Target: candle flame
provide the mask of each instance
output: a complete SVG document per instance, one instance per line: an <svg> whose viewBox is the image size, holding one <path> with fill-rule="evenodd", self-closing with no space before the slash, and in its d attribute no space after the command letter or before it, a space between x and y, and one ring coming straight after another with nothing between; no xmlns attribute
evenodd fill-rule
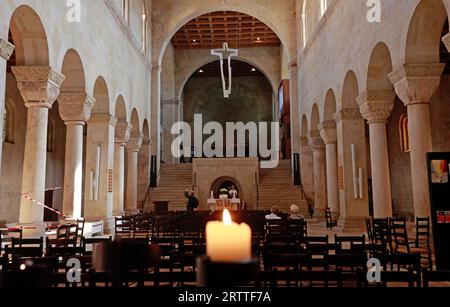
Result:
<svg viewBox="0 0 450 307"><path fill-rule="evenodd" d="M232 219L230 213L227 209L225 209L223 215L223 221L226 226L231 226L232 224Z"/></svg>

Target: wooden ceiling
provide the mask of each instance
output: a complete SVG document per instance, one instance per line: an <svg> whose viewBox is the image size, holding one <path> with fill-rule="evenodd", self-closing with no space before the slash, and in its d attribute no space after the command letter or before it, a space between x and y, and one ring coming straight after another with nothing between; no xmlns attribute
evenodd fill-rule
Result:
<svg viewBox="0 0 450 307"><path fill-rule="evenodd" d="M217 12L206 14L196 18L185 25L176 33L172 40L173 48L188 49L210 49L222 47L223 43L227 42L230 48L256 47L261 46L279 46L281 43L277 35L266 25L257 19L248 15L235 12L225 11L223 12Z"/></svg>
<svg viewBox="0 0 450 307"><path fill-rule="evenodd" d="M263 73L248 63L233 59L231 64L232 68L232 73L233 77L246 76L264 76ZM192 77L202 78L203 77L220 77L221 73L220 68L220 62L218 60L207 64L202 67L193 74ZM224 72L227 77L228 75L228 64L224 62Z"/></svg>

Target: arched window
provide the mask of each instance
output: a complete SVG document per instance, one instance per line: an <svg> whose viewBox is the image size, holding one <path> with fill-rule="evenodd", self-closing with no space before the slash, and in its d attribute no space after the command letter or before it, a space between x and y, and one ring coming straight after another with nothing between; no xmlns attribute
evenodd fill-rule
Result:
<svg viewBox="0 0 450 307"><path fill-rule="evenodd" d="M55 144L55 132L54 123L53 121L49 119L48 123L47 138L47 152L52 153L54 152Z"/></svg>
<svg viewBox="0 0 450 307"><path fill-rule="evenodd" d="M122 15L127 22L128 24L129 20L129 0L122 0Z"/></svg>
<svg viewBox="0 0 450 307"><path fill-rule="evenodd" d="M301 13L302 19L302 35L303 47L305 47L307 43L308 38L307 37L307 22L306 5L306 1L303 2L302 15Z"/></svg>
<svg viewBox="0 0 450 307"><path fill-rule="evenodd" d="M406 114L403 114L400 118L399 123L401 151L405 153L410 151L409 131L408 126L408 118Z"/></svg>
<svg viewBox="0 0 450 307"><path fill-rule="evenodd" d="M14 136L15 118L15 114L13 104L9 102L7 102L5 106L4 116L3 131L3 140L4 142L14 144Z"/></svg>
<svg viewBox="0 0 450 307"><path fill-rule="evenodd" d="M145 3L143 3L142 10L142 50L145 53L147 50L147 15Z"/></svg>
<svg viewBox="0 0 450 307"><path fill-rule="evenodd" d="M320 17L322 17L325 13L327 9L327 0L320 0Z"/></svg>

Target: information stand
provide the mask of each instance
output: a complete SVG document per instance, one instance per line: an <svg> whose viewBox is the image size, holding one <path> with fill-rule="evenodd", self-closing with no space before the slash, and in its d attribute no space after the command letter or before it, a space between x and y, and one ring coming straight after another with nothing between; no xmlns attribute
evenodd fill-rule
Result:
<svg viewBox="0 0 450 307"><path fill-rule="evenodd" d="M431 210L433 229L436 264L438 270L450 270L450 178L449 174L450 162L450 153L429 153L427 156L428 167Z"/></svg>

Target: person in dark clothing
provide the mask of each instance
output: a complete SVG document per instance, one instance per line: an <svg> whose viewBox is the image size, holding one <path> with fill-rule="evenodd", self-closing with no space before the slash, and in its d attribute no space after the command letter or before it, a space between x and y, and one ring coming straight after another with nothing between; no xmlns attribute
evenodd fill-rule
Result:
<svg viewBox="0 0 450 307"><path fill-rule="evenodd" d="M185 197L188 199L187 204L187 211L189 212L193 212L198 208L199 202L197 198L195 196L193 191L186 190L185 193Z"/></svg>

